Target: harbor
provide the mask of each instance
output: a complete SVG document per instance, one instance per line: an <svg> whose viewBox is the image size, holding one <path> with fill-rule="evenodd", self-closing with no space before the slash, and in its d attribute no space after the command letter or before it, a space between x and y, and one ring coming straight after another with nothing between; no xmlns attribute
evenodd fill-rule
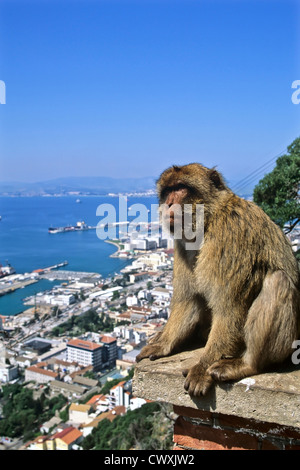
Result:
<svg viewBox="0 0 300 470"><path fill-rule="evenodd" d="M59 271L55 271L69 264L65 261L42 269L37 269L30 273L17 274L13 268L9 266L10 270L13 274L8 274L2 277L0 281L0 296L12 293L19 289L22 289L32 284L38 283L42 279L46 279L53 278L53 280L58 279L67 279L64 275L62 277L56 276ZM2 267L2 271L4 271L5 267Z"/></svg>
<svg viewBox="0 0 300 470"><path fill-rule="evenodd" d="M3 283L4 284L0 283L0 296L15 292L16 290L24 288L32 284L33 284L37 283L39 279L35 278L34 279L30 278L31 279L18 279Z"/></svg>

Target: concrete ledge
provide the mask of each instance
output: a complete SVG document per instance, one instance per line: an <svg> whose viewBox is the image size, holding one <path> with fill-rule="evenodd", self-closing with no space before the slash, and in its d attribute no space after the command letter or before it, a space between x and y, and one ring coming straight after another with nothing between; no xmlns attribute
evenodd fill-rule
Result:
<svg viewBox="0 0 300 470"><path fill-rule="evenodd" d="M200 350L196 350L182 353L153 361L146 359L136 365L133 381L133 392L134 396L154 401L164 402L179 406L229 415L287 426L300 428L300 367L294 366L289 369L285 368L272 372L254 376L232 384L225 384L217 385L211 389L207 396L193 400L184 389L184 378L181 371L197 362L197 356Z"/></svg>

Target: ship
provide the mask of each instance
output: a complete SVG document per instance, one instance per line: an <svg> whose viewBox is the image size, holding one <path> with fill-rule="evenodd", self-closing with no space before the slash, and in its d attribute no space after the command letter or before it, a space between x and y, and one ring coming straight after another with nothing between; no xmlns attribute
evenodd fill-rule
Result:
<svg viewBox="0 0 300 470"><path fill-rule="evenodd" d="M0 277L2 280L2 278L16 273L15 269L7 262L7 266L2 266L2 264L0 264Z"/></svg>
<svg viewBox="0 0 300 470"><path fill-rule="evenodd" d="M52 234L61 233L71 232L76 231L81 231L88 230L92 228L87 225L86 225L84 221L80 221L74 226L56 227L52 227L48 228L48 232Z"/></svg>

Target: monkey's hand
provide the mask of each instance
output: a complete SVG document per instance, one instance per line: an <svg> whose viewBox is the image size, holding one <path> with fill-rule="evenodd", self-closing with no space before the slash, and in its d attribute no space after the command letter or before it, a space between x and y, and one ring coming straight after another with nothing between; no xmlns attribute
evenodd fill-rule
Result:
<svg viewBox="0 0 300 470"><path fill-rule="evenodd" d="M149 344L142 349L140 353L136 358L136 362L138 362L145 358L149 358L150 360L154 360L160 358L160 357L164 357L170 354L169 348L168 348L161 343L157 342Z"/></svg>
<svg viewBox="0 0 300 470"><path fill-rule="evenodd" d="M150 344L157 343L161 336L163 332L164 331L161 331L157 333L148 340L148 344Z"/></svg>
<svg viewBox="0 0 300 470"><path fill-rule="evenodd" d="M207 371L207 367L200 362L194 366L189 369L183 371L183 374L186 378L184 386L185 390L187 390L190 396L202 396L206 395L211 386L213 382L213 378L211 376Z"/></svg>

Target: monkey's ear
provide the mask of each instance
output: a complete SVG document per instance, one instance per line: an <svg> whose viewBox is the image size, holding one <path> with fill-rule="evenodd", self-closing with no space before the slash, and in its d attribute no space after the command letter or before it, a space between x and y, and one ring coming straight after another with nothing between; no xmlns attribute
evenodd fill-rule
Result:
<svg viewBox="0 0 300 470"><path fill-rule="evenodd" d="M217 189L224 189L224 184L222 180L222 178L218 172L213 168L214 169L209 170L209 177L212 182Z"/></svg>

